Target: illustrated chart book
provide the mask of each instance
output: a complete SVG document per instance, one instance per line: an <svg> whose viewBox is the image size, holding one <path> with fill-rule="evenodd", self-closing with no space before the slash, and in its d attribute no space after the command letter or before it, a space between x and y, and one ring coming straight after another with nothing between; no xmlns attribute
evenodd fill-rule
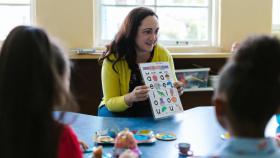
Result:
<svg viewBox="0 0 280 158"><path fill-rule="evenodd" d="M147 85L150 88L149 95L151 106L154 116L155 119L158 119L170 116L180 112L183 112L183 108L181 102L177 89L175 88L173 84L175 76L173 74L170 68L170 66L168 62L153 62L151 63L145 63L139 64L139 67L146 86Z"/></svg>

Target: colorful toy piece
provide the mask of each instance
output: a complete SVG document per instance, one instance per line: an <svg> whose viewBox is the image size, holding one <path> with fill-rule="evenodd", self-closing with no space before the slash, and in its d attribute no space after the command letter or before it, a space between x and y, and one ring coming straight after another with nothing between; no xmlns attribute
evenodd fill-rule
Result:
<svg viewBox="0 0 280 158"><path fill-rule="evenodd" d="M128 149L129 149L139 156L140 154L141 156L141 151L139 149L137 144L137 140L134 137L133 133L131 132L127 129L126 129L123 131L119 132L115 140L114 151L114 156L117 157L123 152Z"/></svg>
<svg viewBox="0 0 280 158"><path fill-rule="evenodd" d="M169 141L177 139L176 135L173 133L168 133L164 132L162 133L158 133L157 132L156 137L158 140Z"/></svg>

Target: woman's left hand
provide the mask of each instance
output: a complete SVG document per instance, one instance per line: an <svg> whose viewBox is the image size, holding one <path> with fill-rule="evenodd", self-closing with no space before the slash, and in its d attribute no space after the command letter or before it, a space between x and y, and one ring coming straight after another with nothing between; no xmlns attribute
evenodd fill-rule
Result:
<svg viewBox="0 0 280 158"><path fill-rule="evenodd" d="M183 83L179 81L175 81L174 83L174 87L177 89L180 96L182 95L184 91L183 87Z"/></svg>

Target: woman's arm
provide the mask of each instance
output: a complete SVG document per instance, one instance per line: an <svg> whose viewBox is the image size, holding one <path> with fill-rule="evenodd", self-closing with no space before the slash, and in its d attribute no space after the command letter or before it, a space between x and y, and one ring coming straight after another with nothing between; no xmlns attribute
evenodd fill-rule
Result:
<svg viewBox="0 0 280 158"><path fill-rule="evenodd" d="M124 95L121 94L119 74L113 70L112 66L112 62L111 62L106 59L103 62L101 76L102 83L102 87L104 98L103 97L105 104L110 111L117 112L125 111L129 106L126 103L124 99Z"/></svg>

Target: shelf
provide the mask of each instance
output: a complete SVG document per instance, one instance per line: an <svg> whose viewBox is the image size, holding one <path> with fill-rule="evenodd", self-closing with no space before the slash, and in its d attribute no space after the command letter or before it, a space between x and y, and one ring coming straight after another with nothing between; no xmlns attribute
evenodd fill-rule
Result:
<svg viewBox="0 0 280 158"><path fill-rule="evenodd" d="M204 88L194 88L188 89L184 89L184 92L195 92L198 91L196 92L203 91L214 91L214 88L212 87L208 87Z"/></svg>
<svg viewBox="0 0 280 158"><path fill-rule="evenodd" d="M228 53L200 53L196 52L198 53L171 53L171 54L173 58L177 59L184 58L182 59L188 58L192 59L207 58L227 58L232 54ZM70 59L98 59L101 55L101 53L99 52L88 54L78 54L74 52L70 52L69 55Z"/></svg>

